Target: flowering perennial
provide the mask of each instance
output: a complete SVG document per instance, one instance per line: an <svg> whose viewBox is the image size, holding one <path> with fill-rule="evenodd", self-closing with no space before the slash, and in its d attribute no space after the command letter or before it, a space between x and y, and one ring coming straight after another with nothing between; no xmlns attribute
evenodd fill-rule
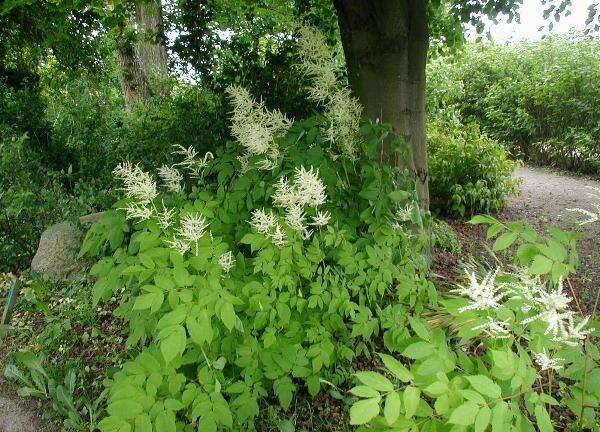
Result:
<svg viewBox="0 0 600 432"><path fill-rule="evenodd" d="M202 177L202 172L208 165L209 160L214 159L214 155L210 152L206 153L203 158L197 158L197 153L195 149L191 146L187 148L180 145L173 145L177 149L174 153L184 156L183 161L176 164L181 166L187 169L190 173L190 177L194 178L198 178Z"/></svg>
<svg viewBox="0 0 600 432"><path fill-rule="evenodd" d="M495 284L495 280L499 270L489 272L479 283L474 272L468 274L470 284L467 286L460 286L460 288L452 291L467 297L471 300L471 303L459 309L459 312L465 312L471 310L482 310L500 307L500 301L508 294L502 287Z"/></svg>
<svg viewBox="0 0 600 432"><path fill-rule="evenodd" d="M248 167L248 159L252 156L262 155L266 157L257 164L257 168L267 170L274 168L279 158L279 149L275 141L276 138L286 134L292 123L278 110L268 111L262 102L255 101L247 90L239 86L229 86L227 92L233 105L231 130L233 135L244 148L245 152L240 158L243 167Z"/></svg>
<svg viewBox="0 0 600 432"><path fill-rule="evenodd" d="M326 109L325 115L328 119L330 124L326 134L328 140L339 145L343 154L350 157L354 157L356 153L358 134L362 109L360 104L356 98L352 96L350 90L342 85L337 77L336 70L340 68L333 54L326 45L324 37L318 30L307 26L300 26L298 30L300 36L298 42L301 61L299 66L304 75L311 80L311 87L307 90L311 99L324 105Z"/></svg>
<svg viewBox="0 0 600 432"><path fill-rule="evenodd" d="M198 246L198 242L204 235L209 224L202 215L194 213L195 214L188 214L181 218L181 226L177 229L173 239L166 242L170 247L177 250L181 253L184 254L194 246L195 255L197 256L199 251Z"/></svg>
<svg viewBox="0 0 600 432"><path fill-rule="evenodd" d="M131 201L121 210L125 210L127 219L133 219L146 220L151 218L153 214L153 209L150 205L156 197L158 193L156 184L149 173L143 171L137 164L133 165L127 161L118 165L113 171L113 175L123 183L122 189Z"/></svg>
<svg viewBox="0 0 600 432"><path fill-rule="evenodd" d="M458 309L460 313L472 310L489 310L498 308L502 306L501 301L506 298L522 301L521 309L522 313L532 313L526 318L521 320L520 324L525 326L534 322L543 322L546 326L544 334L550 336L552 341L571 346L575 346L595 329L587 327L590 316L577 320L577 313L569 308L573 299L563 292L563 285L562 280L553 288L541 283L539 277L533 278L521 272L517 274L517 282L507 283L496 283L496 279L499 269L486 275L482 281L478 282L473 272L468 274L470 282L469 286L459 288L453 291L460 295L468 297L471 301L468 305ZM484 329L489 336L504 337L508 334L506 321L497 321L488 316L489 322L473 328L473 330Z"/></svg>
<svg viewBox="0 0 600 432"><path fill-rule="evenodd" d="M181 181L183 180L183 176L176 168L166 165L162 165L159 170L159 174L165 186L169 191L173 192L177 192L181 191Z"/></svg>
<svg viewBox="0 0 600 432"><path fill-rule="evenodd" d="M535 354L534 359L535 363L539 366L542 371L552 369L557 370L563 368L561 363L565 360L561 358L550 358L545 349L539 353Z"/></svg>

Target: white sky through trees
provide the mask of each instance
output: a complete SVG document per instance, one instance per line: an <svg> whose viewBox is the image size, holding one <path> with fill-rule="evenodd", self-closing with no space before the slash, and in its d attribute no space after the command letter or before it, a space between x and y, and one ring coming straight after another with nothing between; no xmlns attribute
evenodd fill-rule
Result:
<svg viewBox="0 0 600 432"><path fill-rule="evenodd" d="M523 4L519 9L521 17L520 23L509 23L506 18L500 18L498 24L494 24L491 20L485 20L486 24L486 28L481 36L485 39L488 31L495 42L515 42L521 40L539 40L544 36L550 34L564 34L572 30L582 31L585 27L585 22L588 15L588 6L598 0L572 0L571 16L561 16L560 21L554 23L553 29L549 32L548 27L550 20L544 20L543 15L544 7L541 0L523 0ZM478 36L473 27L467 27L468 33L468 37L471 41ZM546 26L542 32L538 31L540 26Z"/></svg>

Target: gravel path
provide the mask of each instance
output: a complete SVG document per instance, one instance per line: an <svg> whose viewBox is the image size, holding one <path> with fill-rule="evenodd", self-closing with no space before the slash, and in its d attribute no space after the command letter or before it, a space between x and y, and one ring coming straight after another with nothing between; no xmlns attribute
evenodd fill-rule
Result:
<svg viewBox="0 0 600 432"><path fill-rule="evenodd" d="M514 175L523 179L521 195L509 199L505 210L502 214L502 218L508 220L527 219L538 231L543 232L546 226L553 225L565 230L577 230L583 235L578 243L581 264L575 277L574 282L584 301L588 306L592 306L597 292L600 288L600 222L579 226L577 221L582 219L582 215L564 210L568 208L581 208L592 210L589 186L600 188L600 181L593 180L588 178L575 176L571 174L558 173L542 168L525 167L517 170Z"/></svg>
<svg viewBox="0 0 600 432"><path fill-rule="evenodd" d="M0 376L0 432L55 432L59 430L58 426L50 422L44 422L40 416L40 410L33 399L24 399L17 396L14 392L13 388L3 381L3 377Z"/></svg>

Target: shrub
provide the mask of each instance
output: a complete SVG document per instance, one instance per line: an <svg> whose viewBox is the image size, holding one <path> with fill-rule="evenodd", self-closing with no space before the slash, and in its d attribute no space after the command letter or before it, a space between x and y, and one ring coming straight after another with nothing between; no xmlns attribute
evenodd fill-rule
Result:
<svg viewBox="0 0 600 432"><path fill-rule="evenodd" d="M512 173L517 164L509 159L507 152L501 144L481 133L475 123L465 126L449 121L436 121L429 124L428 139L430 182L429 184L432 198L432 207L443 213L471 214L475 212L490 212L502 210L505 197L518 192L518 182L512 178Z"/></svg>
<svg viewBox="0 0 600 432"><path fill-rule="evenodd" d="M600 156L600 113L597 102L600 96L600 59L597 40L572 35L568 37L549 38L540 42L522 42L512 46L472 44L460 55L434 61L429 64L428 107L433 114L448 107L459 111L463 122L476 122L492 137L509 144L512 151L523 156L531 161L584 172L597 173Z"/></svg>

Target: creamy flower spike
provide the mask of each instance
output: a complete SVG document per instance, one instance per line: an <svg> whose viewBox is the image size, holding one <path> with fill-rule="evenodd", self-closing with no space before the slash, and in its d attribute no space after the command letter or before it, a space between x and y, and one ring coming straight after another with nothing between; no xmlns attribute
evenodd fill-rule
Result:
<svg viewBox="0 0 600 432"><path fill-rule="evenodd" d="M249 156L265 155L265 159L257 164L258 169L272 170L276 165L279 157L279 150L275 142L276 138L286 134L292 123L278 110L268 111L262 102L255 101L247 90L239 86L231 86L226 89L233 105L231 130L234 137L244 148L245 153L242 157L246 166Z"/></svg>
<svg viewBox="0 0 600 432"><path fill-rule="evenodd" d="M506 338L510 337L510 333L508 329L507 330L508 322L506 321L502 321L496 320L491 317L487 317L488 322L479 325L472 328L474 331L478 330L482 330L489 336L493 338Z"/></svg>
<svg viewBox="0 0 600 432"><path fill-rule="evenodd" d="M331 218L329 212L325 211L318 211L316 215L312 220L311 225L318 226L324 226L328 224Z"/></svg>
<svg viewBox="0 0 600 432"><path fill-rule="evenodd" d="M232 269L235 263L235 258L234 260L232 251L228 251L228 252L222 254L219 258L219 264L223 270L227 273Z"/></svg>
<svg viewBox="0 0 600 432"><path fill-rule="evenodd" d="M188 214L180 219L180 226L177 230L172 240L166 242L170 247L184 254L193 246L194 248L196 257L199 253L198 242L206 232L206 229L209 225L201 214Z"/></svg>
<svg viewBox="0 0 600 432"><path fill-rule="evenodd" d="M459 313L471 310L483 310L501 307L500 301L508 295L503 286L495 284L495 279L500 269L496 269L494 272L490 272L485 276L481 282L478 282L474 272L468 274L470 285L464 286L452 291L467 297L471 300L470 304L459 309Z"/></svg>
<svg viewBox="0 0 600 432"><path fill-rule="evenodd" d="M299 65L303 74L311 80L311 85L308 89L309 98L324 105L326 109L325 116L329 121L329 126L327 130L327 140L338 146L344 155L352 157L356 154L362 108L357 99L353 97L349 89L341 84L336 73L339 68L339 64L332 52L327 46L324 37L317 29L306 26L299 26L298 31L300 36L298 42L301 61Z"/></svg>
<svg viewBox="0 0 600 432"><path fill-rule="evenodd" d="M174 192L181 192L181 183L183 180L183 175L175 168L163 164L159 170L159 174L165 186L169 191Z"/></svg>
<svg viewBox="0 0 600 432"><path fill-rule="evenodd" d="M196 150L191 146L186 148L181 145L174 145L175 149L176 147L175 153L184 156L184 160L174 165L182 166L189 171L192 178L198 178L202 176L201 171L208 166L208 161L214 159L214 155L210 152L205 153L204 158L198 158Z"/></svg>
<svg viewBox="0 0 600 432"><path fill-rule="evenodd" d="M137 164L133 166L130 162L125 162L118 165L113 171L113 175L118 179L122 181L124 185L122 189L127 196L141 205L146 205L152 202L158 194L156 184L149 173L143 171Z"/></svg>
<svg viewBox="0 0 600 432"><path fill-rule="evenodd" d="M534 359L535 363L539 366L541 371L553 369L554 370L558 370L563 368L561 363L564 362L564 358L550 358L545 349L540 352L534 355Z"/></svg>

